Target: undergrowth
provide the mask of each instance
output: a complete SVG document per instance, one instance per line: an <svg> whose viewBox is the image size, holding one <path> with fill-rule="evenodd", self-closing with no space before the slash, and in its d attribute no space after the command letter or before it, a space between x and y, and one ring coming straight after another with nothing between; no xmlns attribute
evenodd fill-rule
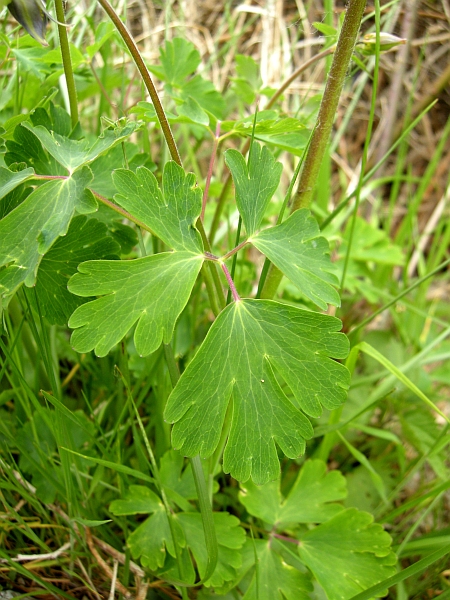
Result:
<svg viewBox="0 0 450 600"><path fill-rule="evenodd" d="M0 586L26 595L65 598L177 598L274 599L450 598L449 361L449 268L449 2L351 2L207 3L81 2L46 6L55 19L45 28L41 12L30 13L31 0L15 0L1 13L0 82L0 282L2 321L0 352Z"/></svg>

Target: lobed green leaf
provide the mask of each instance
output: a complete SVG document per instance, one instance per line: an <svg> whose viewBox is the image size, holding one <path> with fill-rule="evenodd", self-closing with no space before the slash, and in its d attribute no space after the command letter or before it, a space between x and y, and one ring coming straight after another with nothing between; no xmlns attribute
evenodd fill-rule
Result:
<svg viewBox="0 0 450 600"><path fill-rule="evenodd" d="M218 443L229 401L233 396L233 413L230 433L224 454L224 470L240 481L245 481L251 476L256 484L263 484L279 475L279 465L275 442L288 457L295 458L304 452L305 440L313 435L312 425L302 411L313 417L320 416L323 406L329 409L337 408L345 399L349 381L349 374L346 368L328 357L343 358L348 354L348 340L339 331L341 324L338 319L270 301L256 300L243 300L229 305L214 322L198 352L183 374L169 398L165 413L165 419L175 424L172 433L173 446L188 456L200 455L205 458L211 455ZM274 370L284 379L291 389L294 397L289 400L278 383Z"/></svg>

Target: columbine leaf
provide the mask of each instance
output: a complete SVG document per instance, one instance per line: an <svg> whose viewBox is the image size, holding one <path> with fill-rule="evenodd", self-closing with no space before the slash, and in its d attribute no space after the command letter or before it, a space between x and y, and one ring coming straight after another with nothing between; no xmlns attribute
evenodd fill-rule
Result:
<svg viewBox="0 0 450 600"><path fill-rule="evenodd" d="M163 566L165 561L165 549L175 558L175 551L167 515L161 500L150 490L143 486L130 486L124 500L113 501L110 506L110 511L116 515L128 515L154 513L128 537L127 543L134 559L140 558L143 566L153 570ZM178 543L184 547L184 535L176 520L173 520Z"/></svg>
<svg viewBox="0 0 450 600"><path fill-rule="evenodd" d="M43 255L47 252L58 237L66 234L72 217L75 211L85 214L96 211L97 204L93 196L85 187L91 180L90 170L86 167L68 179L51 181L40 186L0 222L0 265L7 265L6 269L0 271L0 293L7 301L23 281L28 287L34 284L38 267Z"/></svg>
<svg viewBox="0 0 450 600"><path fill-rule="evenodd" d="M245 483L239 497L249 513L261 519L267 523L281 527L289 523L320 523L328 520L344 509L334 502L344 499L347 495L346 480L339 471L327 472L326 464L321 460L307 460L299 473L297 478L286 499L282 499L279 481L270 482L263 486L256 486L250 482Z"/></svg>
<svg viewBox="0 0 450 600"><path fill-rule="evenodd" d="M240 550L244 544L246 538L244 530L239 525L239 520L225 512L213 514L214 522L218 544L218 561L214 573L204 585L216 587L220 586L236 577L236 569L241 568L242 558ZM196 562L201 578L205 575L208 557L204 538L204 534L201 515L195 512L178 513L178 521L184 531L187 545L191 550Z"/></svg>
<svg viewBox="0 0 450 600"><path fill-rule="evenodd" d="M166 420L175 423L172 434L173 445L189 457L199 454L204 458L210 456L217 446L230 397L233 393L233 414L231 428L224 454L224 470L240 481L246 481L251 475L256 484L263 484L279 475L279 466L275 441L289 458L295 458L304 452L306 439L312 436L313 431L309 421L299 409L314 417L320 416L323 406L333 410L345 400L349 379L348 369L327 357L344 358L348 353L347 337L338 332L341 326L339 319L270 301L254 300L243 300L229 305L214 322L197 354L189 365L169 398L165 413ZM282 376L291 389L294 396L292 400L287 398L274 375L274 369Z"/></svg>
<svg viewBox="0 0 450 600"><path fill-rule="evenodd" d="M350 256L352 261L368 262L368 261L380 264L395 265L402 265L405 258L400 247L391 242L386 232L373 226L360 217L357 216L353 233ZM339 249L339 255L344 258L348 250L348 243L351 233L351 226L349 225L346 230L345 234Z"/></svg>
<svg viewBox="0 0 450 600"><path fill-rule="evenodd" d="M233 149L228 150L225 155L225 161L231 172L236 190L236 202L248 236L252 235L260 225L268 205L279 184L282 171L282 163L276 162L268 149L254 142L251 149L248 167L241 153Z"/></svg>
<svg viewBox="0 0 450 600"><path fill-rule="evenodd" d="M69 278L76 273L78 265L82 262L91 259L112 258L120 254L120 246L113 238L107 235L107 226L93 218L88 220L83 215L73 219L66 236L59 238L54 245L41 261L36 283L36 288L42 313L51 324L65 325L75 309L87 301L68 292L67 285Z"/></svg>
<svg viewBox="0 0 450 600"><path fill-rule="evenodd" d="M66 171L52 156L47 154L43 148L38 138L22 123L14 128L14 139L6 141L7 150L5 157L5 162L9 167L15 163L25 163L28 167L32 167L37 174L56 175L66 175Z"/></svg>
<svg viewBox="0 0 450 600"><path fill-rule="evenodd" d="M22 183L34 177L34 169L28 168L15 172L5 168L0 167L0 200L9 193Z"/></svg>
<svg viewBox="0 0 450 600"><path fill-rule="evenodd" d="M202 193L199 187L195 187L195 176L191 173L186 174L182 168L172 161L165 165L163 176L163 192L159 187L155 176L145 167L138 168L136 174L126 169L120 169L114 172L113 177L114 182L119 192L114 198L117 202L136 217L145 223L162 241L175 250L182 250L199 253L203 251L202 241L199 234L195 228L195 223L201 211Z"/></svg>
<svg viewBox="0 0 450 600"><path fill-rule="evenodd" d="M108 150L117 144L128 138L136 129L136 123L130 122L126 123L123 127L109 128L104 131L100 137L96 139L93 143L87 139L77 140L72 139L62 136L55 132L48 131L44 126L40 125L33 127L30 123L26 122L21 125L29 130L32 134L36 136L44 147L54 159L71 173L81 166L89 163Z"/></svg>
<svg viewBox="0 0 450 600"><path fill-rule="evenodd" d="M300 558L311 570L324 589L329 600L346 600L377 583L395 574L396 556L390 551L391 538L379 524L374 524L372 515L351 508L341 512L330 520L303 535L299 547ZM378 595L384 596L387 592Z"/></svg>
<svg viewBox="0 0 450 600"><path fill-rule="evenodd" d="M170 41L166 41L164 48L160 47L160 53L161 63L164 73L164 80L174 85L182 85L188 76L192 74L197 68L201 61L199 52L192 43L182 38L177 37Z"/></svg>
<svg viewBox="0 0 450 600"><path fill-rule="evenodd" d="M103 296L82 306L74 312L69 321L69 326L76 329L71 336L71 344L78 352L87 352L94 349L98 356L105 356L114 345L118 343L135 323L137 323L134 338L137 352L144 357L156 350L162 342L169 343L172 337L176 320L186 304L203 261L202 256L186 252L163 253L129 261L89 261L78 266L79 272L72 277L69 283L69 291L81 296Z"/></svg>
<svg viewBox="0 0 450 600"><path fill-rule="evenodd" d="M338 285L339 281L335 273L336 269L329 257L329 248L327 240L321 236L317 222L308 209L301 209L296 211L280 225L264 230L253 236L249 241L264 254L297 286L302 293L325 311L328 303L340 307L340 297L333 285Z"/></svg>
<svg viewBox="0 0 450 600"><path fill-rule="evenodd" d="M255 547L258 558L258 569L255 573L248 589L244 596L243 600L310 600L309 592L314 591L309 577L292 566L287 564L278 553L273 551L270 540L266 541L254 540Z"/></svg>

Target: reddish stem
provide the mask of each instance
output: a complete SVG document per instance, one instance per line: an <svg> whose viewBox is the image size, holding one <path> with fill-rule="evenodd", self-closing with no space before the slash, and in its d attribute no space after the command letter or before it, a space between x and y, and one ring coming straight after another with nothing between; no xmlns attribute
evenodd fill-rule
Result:
<svg viewBox="0 0 450 600"><path fill-rule="evenodd" d="M202 208L200 218L203 223L208 194L209 192L210 183L212 176L212 172L214 164L217 151L220 134L220 127L221 123L218 119L215 132L215 139L211 156L207 175L205 185L202 202Z"/></svg>
<svg viewBox="0 0 450 600"><path fill-rule="evenodd" d="M224 263L221 263L221 267L224 273L230 288L233 298L234 301L237 302L241 301L241 299L237 291L232 278L230 274L228 269Z"/></svg>

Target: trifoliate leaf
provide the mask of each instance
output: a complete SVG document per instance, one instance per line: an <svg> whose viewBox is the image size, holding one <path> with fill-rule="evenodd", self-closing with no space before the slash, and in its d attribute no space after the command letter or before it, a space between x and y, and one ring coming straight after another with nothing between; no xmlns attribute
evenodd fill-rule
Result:
<svg viewBox="0 0 450 600"><path fill-rule="evenodd" d="M346 480L339 471L331 471L327 473L326 464L321 460L307 460L301 469L296 480L287 497L283 499L279 488L280 482L276 481L270 482L262 486L256 486L250 482L243 483L243 491L239 494L239 499L249 513L272 525L282 528L283 524L294 523L319 523L327 521L344 508L340 505L334 503L346 497Z"/></svg>
<svg viewBox="0 0 450 600"><path fill-rule="evenodd" d="M255 547L258 559L258 567L249 586L242 600L310 600L309 592L312 592L313 587L309 577L292 566L287 564L280 555L272 549L270 541L254 540Z"/></svg>
<svg viewBox="0 0 450 600"><path fill-rule="evenodd" d="M320 416L323 406L329 409L337 408L345 399L349 381L347 368L327 357L344 358L348 351L348 340L339 331L341 324L339 319L271 301L255 300L242 300L229 305L214 322L197 354L184 372L169 398L165 413L165 419L175 424L172 433L173 446L188 456L199 454L204 458L210 456L217 446L230 398L233 394L233 412L231 428L224 454L224 470L240 481L246 481L251 475L254 483L263 484L279 476L279 465L275 442L288 457L295 458L304 452L305 440L312 436L312 426L301 410L314 417ZM291 388L294 398L288 399L275 378L274 369Z"/></svg>
<svg viewBox="0 0 450 600"><path fill-rule="evenodd" d="M225 512L213 513L214 523L218 544L218 560L216 568L212 576L204 585L217 587L232 579L236 576L236 570L242 565L242 557L239 551L245 543L245 532L239 525L239 520ZM202 579L206 571L208 557L205 542L201 514L196 512L178 513L178 521L184 531L187 545L190 549L195 559L201 577Z"/></svg>
<svg viewBox="0 0 450 600"><path fill-rule="evenodd" d="M72 345L78 352L87 352L94 349L98 356L105 356L113 346L119 342L133 325L137 324L134 336L136 351L144 357L156 350L162 342L167 343L171 340L176 321L187 302L203 261L202 256L186 252L163 253L129 261L88 261L78 266L79 272L72 277L69 283L69 291L80 296L103 296L81 306L74 312L69 321L69 327L75 328L71 338Z"/></svg>
<svg viewBox="0 0 450 600"><path fill-rule="evenodd" d="M333 285L338 285L339 281L335 273L336 269L329 257L329 248L327 240L321 236L317 222L308 209L301 209L296 211L280 225L264 230L253 236L248 240L263 253L298 287L301 292L323 310L327 310L327 303L340 307L340 297Z"/></svg>
<svg viewBox="0 0 450 600"><path fill-rule="evenodd" d="M268 205L279 184L282 171L282 163L276 162L268 149L254 142L251 149L248 166L241 153L233 149L228 150L225 155L225 161L231 172L236 190L236 202L247 233L250 237L260 225Z"/></svg>
<svg viewBox="0 0 450 600"><path fill-rule="evenodd" d="M195 223L201 211L202 195L201 189L195 186L195 176L191 173L186 174L182 168L171 160L165 166L163 176L163 192L159 187L155 176L145 167L138 168L136 174L128 170L120 169L114 172L113 177L114 182L119 192L115 197L116 201L127 210L144 223L166 244L173 249L199 253L203 251L202 241L199 234L195 228Z"/></svg>
<svg viewBox="0 0 450 600"><path fill-rule="evenodd" d="M67 289L67 284L70 277L75 274L80 263L89 259L96 259L111 258L120 254L120 246L112 237L108 236L106 226L95 219L91 219L81 216L73 219L66 236L59 238L47 254L42 259L37 277L36 288L42 313L51 324L65 325L75 309L87 301L72 294Z"/></svg>
<svg viewBox="0 0 450 600"><path fill-rule="evenodd" d="M136 129L136 123L130 122L121 127L109 128L103 131L102 135L93 142L86 139L78 140L71 139L49 131L41 125L33 127L30 123L26 122L21 125L36 136L45 148L54 159L71 173L81 166L89 163L108 150L117 144L128 138Z"/></svg>
<svg viewBox="0 0 450 600"><path fill-rule="evenodd" d="M302 536L299 547L300 558L311 570L325 591L329 600L346 600L391 576L395 573L396 555L390 551L391 538L379 524L374 524L372 515L351 508L341 512L325 523L307 532ZM387 591L378 595L384 596Z"/></svg>
<svg viewBox="0 0 450 600"><path fill-rule="evenodd" d="M22 183L32 178L34 174L34 170L30 168L27 168L20 171L14 172L6 168L0 167L0 200Z"/></svg>
<svg viewBox="0 0 450 600"><path fill-rule="evenodd" d="M124 500L114 500L110 506L110 511L116 516L153 513L149 518L136 528L128 538L127 543L134 559L140 558L143 566L153 570L164 565L166 549L174 558L175 550L168 520L163 503L157 495L144 486L130 486ZM175 518L173 522L178 543L184 547L184 534Z"/></svg>
<svg viewBox="0 0 450 600"><path fill-rule="evenodd" d="M34 285L37 269L42 258L58 237L66 234L72 217L75 211L84 214L96 211L97 204L91 193L85 188L91 180L90 168L85 167L71 177L64 180L54 180L40 186L0 222L0 265L7 265L6 269L0 271L0 293L7 301L23 282L29 287Z"/></svg>

